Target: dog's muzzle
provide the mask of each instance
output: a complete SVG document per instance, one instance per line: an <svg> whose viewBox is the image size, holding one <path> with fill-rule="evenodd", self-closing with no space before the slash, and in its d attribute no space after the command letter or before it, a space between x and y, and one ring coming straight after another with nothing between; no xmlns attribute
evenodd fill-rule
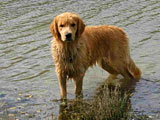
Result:
<svg viewBox="0 0 160 120"><path fill-rule="evenodd" d="M66 42L67 40L68 42L72 41L72 33L67 33L65 34L66 38Z"/></svg>

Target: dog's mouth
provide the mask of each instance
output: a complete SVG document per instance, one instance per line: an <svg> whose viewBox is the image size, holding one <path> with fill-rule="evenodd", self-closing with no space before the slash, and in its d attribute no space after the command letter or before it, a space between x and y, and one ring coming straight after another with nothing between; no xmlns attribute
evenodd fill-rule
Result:
<svg viewBox="0 0 160 120"><path fill-rule="evenodd" d="M72 42L74 40L71 38L66 38L65 41L68 42Z"/></svg>

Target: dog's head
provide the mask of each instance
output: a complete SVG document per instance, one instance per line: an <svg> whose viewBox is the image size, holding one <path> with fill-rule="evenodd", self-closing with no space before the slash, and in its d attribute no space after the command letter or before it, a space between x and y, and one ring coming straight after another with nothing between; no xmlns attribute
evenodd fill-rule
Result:
<svg viewBox="0 0 160 120"><path fill-rule="evenodd" d="M67 12L65 13L63 13L55 17L53 21L50 26L50 30L53 35L57 40L61 40L65 42L70 42L75 40L78 39L83 32L85 27L85 25L81 18L76 14Z"/></svg>

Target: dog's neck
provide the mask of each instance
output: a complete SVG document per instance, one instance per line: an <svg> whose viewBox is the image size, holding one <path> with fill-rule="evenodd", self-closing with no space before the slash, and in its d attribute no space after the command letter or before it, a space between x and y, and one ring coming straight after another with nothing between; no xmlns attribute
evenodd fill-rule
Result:
<svg viewBox="0 0 160 120"><path fill-rule="evenodd" d="M77 53L77 48L76 47L72 45L72 42L70 45L70 43L66 45L66 49L65 49L67 57L66 55L66 61L70 63L73 63L76 57Z"/></svg>
<svg viewBox="0 0 160 120"><path fill-rule="evenodd" d="M77 55L78 45L76 41L74 42L65 42L61 43L61 44L58 49L60 51L62 59L63 59L65 63L73 63L75 60Z"/></svg>

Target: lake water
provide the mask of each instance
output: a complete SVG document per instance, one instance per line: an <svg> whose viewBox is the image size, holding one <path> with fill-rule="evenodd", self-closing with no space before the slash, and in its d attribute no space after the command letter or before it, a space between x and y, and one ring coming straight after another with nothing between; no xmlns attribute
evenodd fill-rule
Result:
<svg viewBox="0 0 160 120"><path fill-rule="evenodd" d="M51 33L49 31L49 26L53 18L60 13L68 11L78 13L87 25L94 25L107 24L114 25L124 28L130 39L131 56L143 72L142 79L135 85L135 91L131 97L132 109L137 112L141 112L158 119L160 115L160 39L160 0L94 0L90 1L80 0L79 1L73 0L53 0L0 0L0 115L4 113L7 110L9 114L17 114L18 117L22 119L27 119L26 116L31 115L31 119L43 119L49 116L53 115L57 116L60 102L57 100L60 98L59 93L59 89L54 64L51 57L50 48L50 42L52 39ZM105 71L97 67L88 70L84 79L84 98L90 98L98 85L106 79L108 75ZM73 100L74 96L73 90L74 84L72 81L68 81L68 98Z"/></svg>

